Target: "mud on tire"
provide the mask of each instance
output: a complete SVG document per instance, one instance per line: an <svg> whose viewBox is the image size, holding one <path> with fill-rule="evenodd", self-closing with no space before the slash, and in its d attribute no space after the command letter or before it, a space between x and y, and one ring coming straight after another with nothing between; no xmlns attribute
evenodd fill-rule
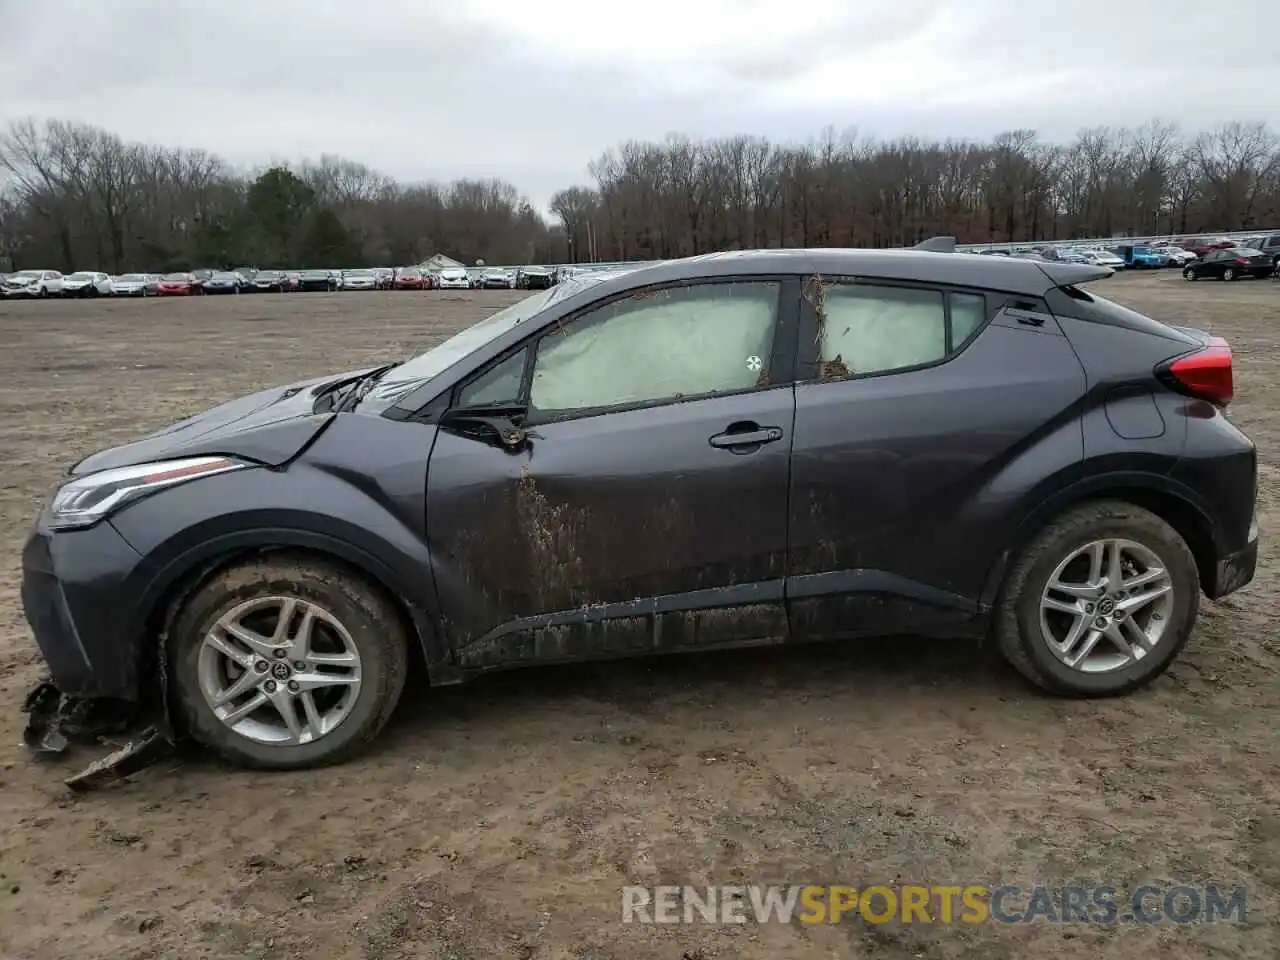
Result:
<svg viewBox="0 0 1280 960"><path fill-rule="evenodd" d="M1005 580L994 616L993 633L1002 655L1016 670L1038 687L1054 695L1072 697L1104 697L1124 694L1149 684L1167 669L1188 641L1199 610L1200 580L1194 557L1185 541L1169 524L1151 512L1123 501L1095 501L1073 508L1045 526L1015 561ZM1172 611L1156 649L1141 659L1110 672L1086 673L1065 665L1049 648L1041 633L1039 605L1042 593L1057 565L1075 550L1103 538L1124 538L1143 544L1159 555L1170 577L1174 594Z"/></svg>
<svg viewBox="0 0 1280 960"><path fill-rule="evenodd" d="M407 669L408 639L400 614L383 590L345 566L308 555L280 554L253 560L221 571L200 586L171 617L167 638L167 657L173 712L183 731L217 755L237 765L260 769L294 769L322 766L340 762L359 752L386 724L402 693ZM346 715L333 730L307 743L282 744L262 743L242 735L217 718L200 687L199 658L204 639L221 617L248 601L263 597L290 597L321 607L340 621L359 653L360 683Z"/></svg>

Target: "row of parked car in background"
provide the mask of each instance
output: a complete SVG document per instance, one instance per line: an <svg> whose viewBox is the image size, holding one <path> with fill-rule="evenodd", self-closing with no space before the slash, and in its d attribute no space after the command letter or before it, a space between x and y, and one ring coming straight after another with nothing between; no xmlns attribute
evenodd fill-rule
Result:
<svg viewBox="0 0 1280 960"><path fill-rule="evenodd" d="M1280 277L1280 233L1249 238L1233 239L1227 237L1159 240L1140 245L1122 243L1109 247L1063 244L1031 245L1024 247L981 250L982 254L1046 261L1086 263L1109 267L1116 270L1179 268L1186 280L1210 279L1231 280L1246 278Z"/></svg>
<svg viewBox="0 0 1280 960"><path fill-rule="evenodd" d="M505 289L546 289L561 281L569 268L539 266L470 268L460 266L373 268L288 271L242 267L232 270L206 269L166 274L131 273L115 276L102 272L82 271L66 275L51 269L30 269L0 276L0 296L9 297L186 296L190 295L330 291ZM1155 240L1144 244L1120 243L1109 246L1071 242L982 249L980 254L1036 260L1095 264L1117 270L1178 268L1187 280L1280 277L1280 237L1280 233L1247 238L1192 238Z"/></svg>
<svg viewBox="0 0 1280 960"><path fill-rule="evenodd" d="M540 266L512 268L468 268L459 266L433 269L418 267L286 271L243 267L232 270L206 269L165 274L131 273L114 276L98 271L82 271L65 275L58 271L46 269L23 270L9 275L0 275L0 292L6 297L138 297L323 291L328 292L348 291L458 289L545 289L562 280L560 271Z"/></svg>

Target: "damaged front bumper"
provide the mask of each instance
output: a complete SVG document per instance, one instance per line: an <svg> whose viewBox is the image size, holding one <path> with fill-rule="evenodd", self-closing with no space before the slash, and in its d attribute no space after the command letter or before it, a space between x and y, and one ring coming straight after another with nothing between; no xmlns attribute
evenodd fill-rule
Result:
<svg viewBox="0 0 1280 960"><path fill-rule="evenodd" d="M50 674L27 694L23 708L27 716L23 742L38 755L62 755L74 745L125 744L114 753L66 782L76 789L132 773L140 761L149 762L172 743L161 690L141 691L143 624L138 621L139 599L129 587L143 559L107 521L84 530L52 531L42 515L23 549L22 601L24 613Z"/></svg>
<svg viewBox="0 0 1280 960"><path fill-rule="evenodd" d="M173 746L173 737L162 710L156 722L145 724L145 712L138 704L104 698L82 698L63 694L49 679L42 679L26 696L23 708L28 718L23 735L26 747L38 755L62 755L74 744L97 746L106 743L119 743L115 750L64 780L67 786L78 791L90 789L133 774L167 754Z"/></svg>

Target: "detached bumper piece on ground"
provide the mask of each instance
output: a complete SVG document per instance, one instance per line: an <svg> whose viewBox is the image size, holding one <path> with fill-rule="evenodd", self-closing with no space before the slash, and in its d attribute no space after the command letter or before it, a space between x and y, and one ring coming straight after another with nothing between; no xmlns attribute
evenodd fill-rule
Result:
<svg viewBox="0 0 1280 960"><path fill-rule="evenodd" d="M46 679L39 682L26 696L23 708L28 717L23 736L26 747L38 756L62 756L69 752L73 745L92 746L123 740L123 744L63 781L71 790L81 792L100 787L138 772L171 752L172 740L162 725L138 726L138 707L122 701L70 697L59 692L52 682Z"/></svg>

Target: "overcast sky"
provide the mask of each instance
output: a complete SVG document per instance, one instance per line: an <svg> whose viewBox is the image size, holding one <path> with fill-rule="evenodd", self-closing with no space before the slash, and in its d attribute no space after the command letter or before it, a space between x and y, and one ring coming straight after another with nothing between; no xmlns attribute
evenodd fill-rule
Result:
<svg viewBox="0 0 1280 960"><path fill-rule="evenodd" d="M1160 4L1094 0L659 0L615 5L571 0L250 0L0 0L0 123L28 115L90 121L133 139L207 148L246 165L336 152L405 180L495 176L508 179L542 206L559 187L589 182L587 164L604 149L625 139L753 133L784 140L806 140L828 125L878 136L983 137L1021 126L1064 140L1086 125L1137 125L1158 114L1194 129L1231 119L1264 120L1280 128L1280 55L1266 16L1214 15L1202 0L1161 0Z"/></svg>

